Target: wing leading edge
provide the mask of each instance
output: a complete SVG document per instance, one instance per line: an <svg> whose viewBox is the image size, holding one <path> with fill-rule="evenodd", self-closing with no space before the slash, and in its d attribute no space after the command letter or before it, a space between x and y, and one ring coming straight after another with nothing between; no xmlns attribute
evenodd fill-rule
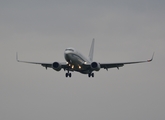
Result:
<svg viewBox="0 0 165 120"><path fill-rule="evenodd" d="M153 52L152 58L150 60L142 61L130 62L116 63L102 63L101 62L100 67L108 70L108 68L118 68L119 70L119 67L122 67L126 64L135 64L140 63L151 62L153 60L154 54Z"/></svg>
<svg viewBox="0 0 165 120"><path fill-rule="evenodd" d="M53 63L46 63L36 62L22 61L18 59L18 53L16 53L16 58L17 62L28 63L33 64L37 64L42 66L46 68L46 69L49 68L53 68ZM64 69L68 68L67 64L63 62L64 63L60 63L62 68Z"/></svg>

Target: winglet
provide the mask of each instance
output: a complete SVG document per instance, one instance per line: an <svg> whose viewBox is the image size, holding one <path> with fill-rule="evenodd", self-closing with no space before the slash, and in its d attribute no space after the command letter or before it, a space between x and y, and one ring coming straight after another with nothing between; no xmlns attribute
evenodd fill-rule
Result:
<svg viewBox="0 0 165 120"><path fill-rule="evenodd" d="M18 57L18 53L16 51L16 58L17 62L19 62Z"/></svg>
<svg viewBox="0 0 165 120"><path fill-rule="evenodd" d="M151 62L153 60L154 54L153 52L152 58L146 62Z"/></svg>

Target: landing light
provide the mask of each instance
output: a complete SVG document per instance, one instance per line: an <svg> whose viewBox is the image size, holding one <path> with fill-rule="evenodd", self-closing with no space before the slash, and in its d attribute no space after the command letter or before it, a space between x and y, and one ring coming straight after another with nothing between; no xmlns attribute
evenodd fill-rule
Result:
<svg viewBox="0 0 165 120"><path fill-rule="evenodd" d="M81 66L79 66L79 69L81 69Z"/></svg>
<svg viewBox="0 0 165 120"><path fill-rule="evenodd" d="M84 62L84 64L87 64L87 62Z"/></svg>
<svg viewBox="0 0 165 120"><path fill-rule="evenodd" d="M73 70L74 66L73 64L71 68L72 68Z"/></svg>

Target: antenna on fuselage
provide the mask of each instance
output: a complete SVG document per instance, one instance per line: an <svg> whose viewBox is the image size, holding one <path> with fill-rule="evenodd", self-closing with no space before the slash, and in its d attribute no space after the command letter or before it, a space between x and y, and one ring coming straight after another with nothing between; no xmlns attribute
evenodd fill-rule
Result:
<svg viewBox="0 0 165 120"><path fill-rule="evenodd" d="M93 57L94 49L94 45L95 39L93 39L91 45L89 55L89 60L92 61L93 61Z"/></svg>

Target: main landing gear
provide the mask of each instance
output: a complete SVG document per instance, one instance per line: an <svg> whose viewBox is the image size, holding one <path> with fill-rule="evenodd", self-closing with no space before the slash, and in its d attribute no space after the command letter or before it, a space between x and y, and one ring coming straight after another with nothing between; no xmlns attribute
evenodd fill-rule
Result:
<svg viewBox="0 0 165 120"><path fill-rule="evenodd" d="M72 75L69 71L65 74L66 77L70 77L71 79ZM94 77L94 73L90 73L89 72L88 77Z"/></svg>
<svg viewBox="0 0 165 120"><path fill-rule="evenodd" d="M88 77L94 77L94 73L90 73L89 72Z"/></svg>

